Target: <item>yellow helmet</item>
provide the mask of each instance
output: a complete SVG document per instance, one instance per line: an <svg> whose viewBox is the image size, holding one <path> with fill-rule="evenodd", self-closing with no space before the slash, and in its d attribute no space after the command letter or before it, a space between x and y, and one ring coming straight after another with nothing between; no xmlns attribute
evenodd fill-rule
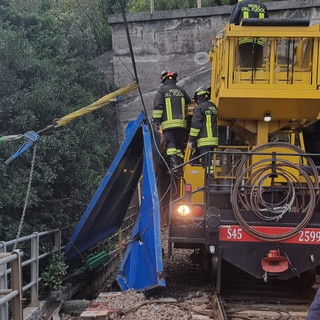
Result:
<svg viewBox="0 0 320 320"><path fill-rule="evenodd" d="M238 4L240 2L242 2L242 0L238 0Z"/></svg>
<svg viewBox="0 0 320 320"><path fill-rule="evenodd" d="M209 93L208 89L207 91L204 87L201 87L197 88L194 94L194 100L196 101L202 96L203 96L207 98L209 98L210 93Z"/></svg>

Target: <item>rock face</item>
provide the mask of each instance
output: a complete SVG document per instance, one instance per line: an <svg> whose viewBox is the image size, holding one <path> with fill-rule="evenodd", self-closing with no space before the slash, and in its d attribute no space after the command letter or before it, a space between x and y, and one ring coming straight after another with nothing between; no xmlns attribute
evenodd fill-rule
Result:
<svg viewBox="0 0 320 320"><path fill-rule="evenodd" d="M208 59L208 53L212 47L212 41L228 22L232 6L223 6L221 7L211 7L196 9L165 11L157 11L152 14L148 13L132 14L127 16L130 34L142 93L149 117L151 117L154 97L160 85L160 75L162 70L172 70L178 72L178 84L182 86L187 90L188 94L192 96L196 88L200 86L210 87L211 75L211 65ZM111 15L108 22L112 27L114 84L119 87L123 86L133 81L133 70L125 31L121 15ZM320 23L320 0L291 0L270 3L266 4L272 18L306 17L310 19L312 24ZM125 128L128 122L135 119L139 113L143 109L141 101L137 91L124 98L122 102L118 103L118 111L120 139L123 139Z"/></svg>

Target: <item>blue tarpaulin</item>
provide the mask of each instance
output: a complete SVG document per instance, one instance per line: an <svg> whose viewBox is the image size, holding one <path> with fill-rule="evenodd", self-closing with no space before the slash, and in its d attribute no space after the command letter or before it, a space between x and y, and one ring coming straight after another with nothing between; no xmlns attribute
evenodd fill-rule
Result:
<svg viewBox="0 0 320 320"><path fill-rule="evenodd" d="M124 142L77 226L66 247L67 258L70 259L83 252L119 229L128 208L136 186L143 172L143 185L142 202L132 236L132 241L128 246L118 274L117 280L122 290L132 289L141 290L148 290L160 286L164 286L165 282L162 277L163 270L160 231L160 222L159 203L154 166L157 159L153 159L154 141L145 122L145 116L142 112L137 119L128 126L126 137Z"/></svg>
<svg viewBox="0 0 320 320"><path fill-rule="evenodd" d="M156 184L156 179L153 164L152 142L147 125L143 125L144 146L143 159L143 193L142 202L139 213L139 218L133 231L132 238L137 240L128 245L127 249L117 277L117 282L123 290L133 289L140 290L144 290L159 286L165 286L165 282L162 276L163 271L160 228L160 215L158 194Z"/></svg>
<svg viewBox="0 0 320 320"><path fill-rule="evenodd" d="M70 259L86 250L90 247L108 236L118 230L126 213L135 189L142 173L143 157L143 143L142 124L145 117L142 112L137 119L131 125L127 133L126 138L115 158L108 170L95 194L89 204L75 230L66 246L67 259Z"/></svg>

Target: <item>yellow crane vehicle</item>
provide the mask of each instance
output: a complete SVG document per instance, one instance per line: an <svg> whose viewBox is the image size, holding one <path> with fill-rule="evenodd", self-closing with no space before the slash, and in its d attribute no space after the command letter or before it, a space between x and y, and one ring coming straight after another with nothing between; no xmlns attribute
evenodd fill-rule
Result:
<svg viewBox="0 0 320 320"><path fill-rule="evenodd" d="M187 149L183 166L183 174L178 183L172 177L169 220L169 255L173 254L173 248L185 248L194 249L193 259L201 262L211 272L219 292L221 285L221 274L224 260L258 279L273 279L286 280L292 278L300 278L306 283L313 283L316 270L320 262L319 154L314 151L305 151L304 130L320 119L320 25L309 26L309 21L304 19L243 19L241 26L229 25L216 37L210 57L212 65L211 100L218 106L219 128L219 145L211 155L206 155L208 163L204 167L196 162L200 157L195 156ZM239 61L239 40L246 38L263 43L263 64L243 67ZM213 174L203 168L213 165ZM253 45L252 58L256 54Z"/></svg>

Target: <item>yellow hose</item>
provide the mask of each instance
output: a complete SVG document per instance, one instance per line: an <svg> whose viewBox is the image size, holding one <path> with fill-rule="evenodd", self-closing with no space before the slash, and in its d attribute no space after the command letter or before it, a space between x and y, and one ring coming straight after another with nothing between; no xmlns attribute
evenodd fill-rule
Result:
<svg viewBox="0 0 320 320"><path fill-rule="evenodd" d="M76 118L96 110L112 102L112 100L117 98L117 97L127 93L130 92L138 87L138 85L135 81L134 83L128 85L113 92L106 95L90 105L80 109L61 118L57 120L56 121L56 126L58 127L63 126L67 124Z"/></svg>

